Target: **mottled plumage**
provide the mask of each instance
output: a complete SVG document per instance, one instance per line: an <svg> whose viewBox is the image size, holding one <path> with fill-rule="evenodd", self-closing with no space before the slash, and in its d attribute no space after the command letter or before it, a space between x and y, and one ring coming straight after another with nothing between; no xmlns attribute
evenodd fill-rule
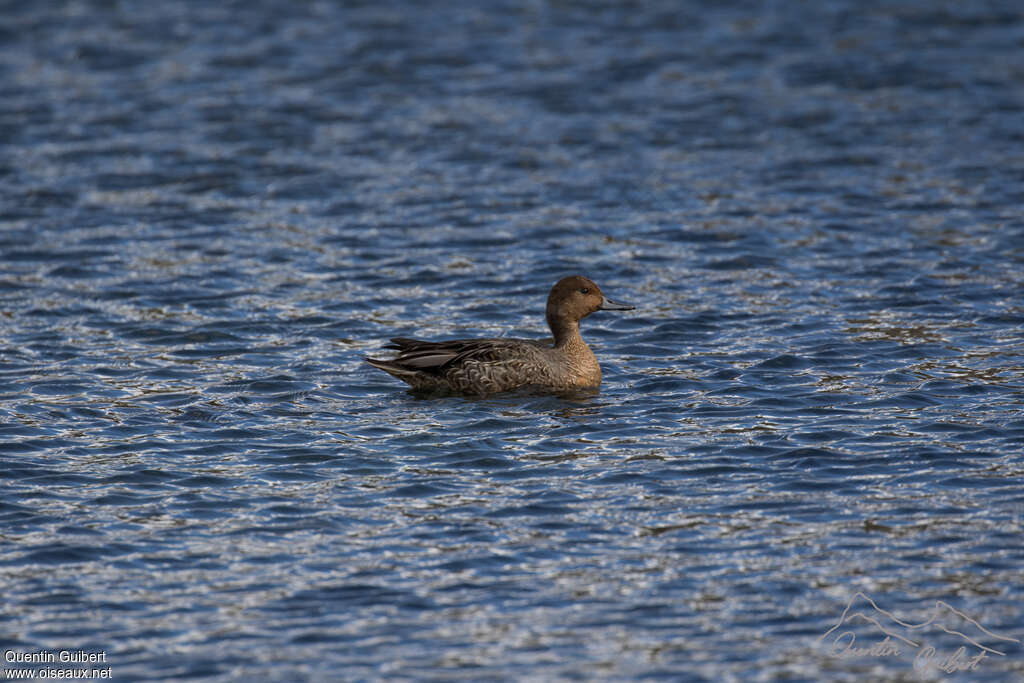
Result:
<svg viewBox="0 0 1024 683"><path fill-rule="evenodd" d="M478 394L488 394L529 386L558 390L565 390L599 386L601 379L600 367L593 353L580 336L579 320L598 310L632 310L632 306L613 302L605 298L599 287L587 278L578 275L561 279L552 289L547 300L546 319L554 335L554 347L534 340L499 338L459 340L434 342L395 337L386 348L398 350L398 356L391 360L367 358L367 362L420 390L445 390Z"/></svg>

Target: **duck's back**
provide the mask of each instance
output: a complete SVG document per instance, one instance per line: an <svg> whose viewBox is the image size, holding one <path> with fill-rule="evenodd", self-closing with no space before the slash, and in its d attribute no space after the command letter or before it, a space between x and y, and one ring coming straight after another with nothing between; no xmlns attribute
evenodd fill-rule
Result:
<svg viewBox="0 0 1024 683"><path fill-rule="evenodd" d="M495 393L529 385L557 387L571 385L567 378L567 368L558 362L558 353L554 349L534 340L499 338L432 342L396 337L388 347L399 350L399 355L391 361L369 360L373 365L408 383L417 389L431 390L444 389L470 393Z"/></svg>

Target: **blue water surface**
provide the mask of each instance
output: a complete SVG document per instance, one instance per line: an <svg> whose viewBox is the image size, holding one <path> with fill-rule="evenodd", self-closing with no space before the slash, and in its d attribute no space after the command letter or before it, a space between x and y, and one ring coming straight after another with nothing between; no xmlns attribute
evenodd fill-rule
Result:
<svg viewBox="0 0 1024 683"><path fill-rule="evenodd" d="M3 2L0 29L0 669L45 671L72 665L23 661L31 653L102 652L114 680L737 680L1010 680L1024 678L1024 217L1024 8L1008 2L408 2ZM394 337L547 336L542 305L552 283L581 272L638 310L592 315L582 329L604 366L598 395L417 396L362 361ZM865 647L889 637L900 653L853 652L841 632Z"/></svg>

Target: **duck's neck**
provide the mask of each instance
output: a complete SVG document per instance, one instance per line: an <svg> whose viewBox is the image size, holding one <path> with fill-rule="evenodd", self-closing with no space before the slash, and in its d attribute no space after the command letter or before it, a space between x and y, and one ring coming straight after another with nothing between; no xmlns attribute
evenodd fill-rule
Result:
<svg viewBox="0 0 1024 683"><path fill-rule="evenodd" d="M548 317L547 321L554 337L554 347L561 349L570 349L577 346L586 346L580 334L579 322L570 320Z"/></svg>
<svg viewBox="0 0 1024 683"><path fill-rule="evenodd" d="M581 335L578 321L549 321L555 340L554 348L562 352L566 361L566 368L569 376L566 385L594 386L599 385L601 381L601 370L595 355L583 339Z"/></svg>

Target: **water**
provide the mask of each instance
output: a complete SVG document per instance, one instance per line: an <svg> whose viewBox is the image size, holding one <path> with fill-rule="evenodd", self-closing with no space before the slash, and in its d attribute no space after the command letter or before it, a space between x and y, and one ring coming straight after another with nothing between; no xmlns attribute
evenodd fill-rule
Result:
<svg viewBox="0 0 1024 683"><path fill-rule="evenodd" d="M1014 3L830 2L814 3L460 3L431 7L416 3L4 3L0 48L0 649L7 653L103 652L116 680L866 680L1009 680L1024 674L1021 518L1024 511L1024 219L1023 13ZM393 337L544 336L543 298L559 276L582 271L637 311L588 317L583 330L605 367L601 394L571 398L531 395L422 399L361 361ZM990 648L973 669L946 674L920 650L983 652L937 625L918 631L878 617L919 647L839 658L826 634L850 601L870 615L868 599L903 623L937 620ZM862 621L844 625L864 647L883 638Z"/></svg>

